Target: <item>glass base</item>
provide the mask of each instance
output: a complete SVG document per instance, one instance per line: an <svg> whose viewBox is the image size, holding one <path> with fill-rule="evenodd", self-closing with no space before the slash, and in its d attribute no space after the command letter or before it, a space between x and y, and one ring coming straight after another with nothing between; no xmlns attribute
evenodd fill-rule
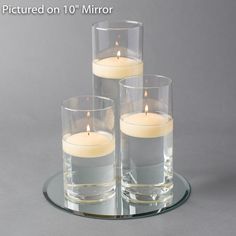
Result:
<svg viewBox="0 0 236 236"><path fill-rule="evenodd" d="M80 204L82 203L86 204L85 203L89 204L94 203L105 201L106 201L114 197L116 193L115 191L115 187L114 187L110 189L110 191L105 192L102 194L84 195L80 194L74 195L73 193L71 194L68 192L64 192L65 198L69 201Z"/></svg>
<svg viewBox="0 0 236 236"><path fill-rule="evenodd" d="M190 185L185 178L180 175L175 173L173 178L174 182L173 188L164 198L159 201L151 202L146 202L132 203L121 197L121 191L120 184L118 184L116 190L116 194L111 198L105 201L93 203L80 203L74 202L64 197L63 180L63 174L64 173L60 172L48 179L44 185L43 189L43 193L45 197L52 205L70 213L77 215L82 216L101 219L127 219L144 217L157 215L174 209L181 205L188 199L190 195L191 189Z"/></svg>
<svg viewBox="0 0 236 236"><path fill-rule="evenodd" d="M173 184L169 186L168 185L168 189L151 187L149 186L145 188L142 188L141 192L140 190L139 192L140 188L135 187L131 188L122 188L122 198L129 202L138 203L148 204L149 203L157 203L170 202L173 197Z"/></svg>

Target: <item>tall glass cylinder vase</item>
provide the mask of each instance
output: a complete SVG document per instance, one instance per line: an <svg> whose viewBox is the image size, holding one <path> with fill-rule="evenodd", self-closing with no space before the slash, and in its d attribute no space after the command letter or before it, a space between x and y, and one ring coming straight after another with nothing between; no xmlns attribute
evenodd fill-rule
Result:
<svg viewBox="0 0 236 236"><path fill-rule="evenodd" d="M122 21L118 22L100 22L93 25L92 30L92 36L93 60L92 64L93 74L93 87L94 95L107 97L113 99L115 102L115 116L116 138L116 162L117 174L119 177L120 169L120 155L119 118L120 114L119 103L119 81L124 78L143 74L143 60L142 62L143 54L143 27L141 23L132 21Z"/></svg>

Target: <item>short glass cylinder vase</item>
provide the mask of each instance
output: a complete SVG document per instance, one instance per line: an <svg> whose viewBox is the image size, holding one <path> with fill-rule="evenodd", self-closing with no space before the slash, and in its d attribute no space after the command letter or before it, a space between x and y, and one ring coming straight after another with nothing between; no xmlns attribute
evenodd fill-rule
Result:
<svg viewBox="0 0 236 236"><path fill-rule="evenodd" d="M92 39L93 59L92 63L93 77L93 89L94 95L108 97L114 100L115 125L116 129L116 155L117 175L119 175L120 169L120 157L119 149L120 145L119 128L119 88L119 81L124 78L143 74L143 27L142 23L134 21L121 21L113 22L105 21L103 22L99 22L93 25L92 30Z"/></svg>
<svg viewBox="0 0 236 236"><path fill-rule="evenodd" d="M132 77L120 81L120 106L121 110L120 121L121 143L122 180L122 197L128 201L136 203L171 202L173 185L173 128L172 105L172 80L166 77L157 75L146 75L139 77Z"/></svg>
<svg viewBox="0 0 236 236"><path fill-rule="evenodd" d="M92 96L81 96L79 97L73 97L64 101L62 105L62 131L63 164L64 180L64 193L66 198L70 201L77 203L90 203L102 201L112 198L115 194L116 185L115 160L114 120L113 101L108 98Z"/></svg>

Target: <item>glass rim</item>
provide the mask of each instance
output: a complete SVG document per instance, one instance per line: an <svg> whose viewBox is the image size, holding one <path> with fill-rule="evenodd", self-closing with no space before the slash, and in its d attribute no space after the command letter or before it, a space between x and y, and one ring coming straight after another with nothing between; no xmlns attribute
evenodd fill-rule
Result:
<svg viewBox="0 0 236 236"><path fill-rule="evenodd" d="M68 111L77 112L88 112L103 111L111 109L113 109L114 104L114 100L106 97L93 95L78 95L80 96L75 96L67 98L62 101L61 108ZM97 99L109 102L110 104L102 108L88 109L82 109L76 108L78 109L72 108L70 108L66 103L73 99L89 99L87 98L92 99Z"/></svg>
<svg viewBox="0 0 236 236"><path fill-rule="evenodd" d="M99 21L92 24L92 27L97 30L109 31L112 30L127 30L132 29L139 28L143 27L143 23L138 21L127 20L111 21L106 20L104 21ZM98 25L101 24L105 24L109 25L110 22L110 24L115 23L123 23L133 25L129 27L128 26L126 27L108 27L110 26L103 27Z"/></svg>
<svg viewBox="0 0 236 236"><path fill-rule="evenodd" d="M165 87L168 87L172 85L173 81L171 78L163 75L153 74L143 74L145 75L137 76L132 76L124 78L119 81L120 86L125 88L132 89L157 89ZM165 81L165 84L161 85L145 86L134 86L126 84L125 85L125 81L129 80L130 79L136 79L134 78L139 79L154 79L159 80L161 79Z"/></svg>

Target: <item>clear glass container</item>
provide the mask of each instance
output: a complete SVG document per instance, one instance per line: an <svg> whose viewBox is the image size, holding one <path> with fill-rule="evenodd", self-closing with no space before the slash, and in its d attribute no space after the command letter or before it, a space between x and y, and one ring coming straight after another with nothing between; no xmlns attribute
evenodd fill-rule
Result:
<svg viewBox="0 0 236 236"><path fill-rule="evenodd" d="M121 144L122 180L122 196L128 201L136 203L169 202L172 198L173 180L173 128L172 105L172 80L166 77L157 75L145 75L128 78L120 81L120 122Z"/></svg>
<svg viewBox="0 0 236 236"><path fill-rule="evenodd" d="M108 97L114 100L114 104L116 135L116 154L117 168L120 169L119 154L120 139L119 136L119 81L124 78L129 76L142 75L143 73L143 26L141 22L129 21L111 22L105 21L103 22L99 22L93 25L92 30L92 37L93 59L92 63L93 73L93 91L95 95ZM119 170L117 172L119 175Z"/></svg>
<svg viewBox="0 0 236 236"><path fill-rule="evenodd" d="M73 97L64 101L62 105L62 138L63 160L64 186L64 193L66 198L71 201L77 203L89 203L103 201L112 198L115 194L116 185L115 160L115 148L114 125L114 120L113 101L108 98L92 96L81 96L79 97Z"/></svg>

